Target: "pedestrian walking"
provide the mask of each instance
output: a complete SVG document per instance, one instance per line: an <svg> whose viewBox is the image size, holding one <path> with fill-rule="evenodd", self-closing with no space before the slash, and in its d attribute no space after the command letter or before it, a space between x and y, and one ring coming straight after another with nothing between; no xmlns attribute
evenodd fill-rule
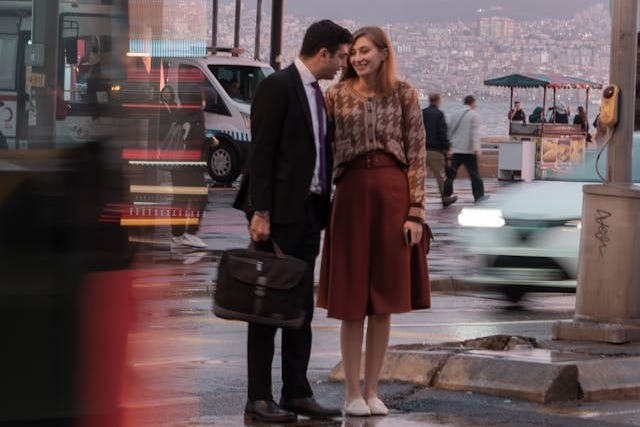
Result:
<svg viewBox="0 0 640 427"><path fill-rule="evenodd" d="M161 142L162 148L176 151L191 148L201 151L204 144L204 118L203 113L199 108L181 109L177 102L176 95L172 87L167 85L162 90L160 94L160 103L165 108L160 109L158 126L163 138ZM185 217L183 223L175 223L171 225L172 238L171 243L171 249L186 248L207 249L208 245L197 235L208 199L207 195L188 194L183 197L176 192L173 197L174 206L184 205L186 210L192 210L197 212L197 218ZM194 187L207 188L202 169L195 167L182 167L170 169L172 187ZM199 106L202 102L200 87L184 85L181 95L186 106ZM206 252L200 252L202 256ZM184 260L189 264L189 260Z"/></svg>
<svg viewBox="0 0 640 427"><path fill-rule="evenodd" d="M475 202L480 202L489 197L484 195L484 184L479 172L478 162L481 151L479 135L479 128L480 120L475 108L476 104L475 99L471 94L464 98L464 108L453 114L451 118L449 130L449 137L451 145L451 150L453 154L450 174L445 183L444 196L450 196L453 192L453 184L460 166L464 166L471 180L472 192Z"/></svg>
<svg viewBox="0 0 640 427"><path fill-rule="evenodd" d="M443 207L447 207L457 201L457 195L444 196L444 185L446 178L446 171L448 168L448 155L450 148L450 144L448 136L446 120L444 114L440 109L441 101L441 96L437 93L431 93L429 96L430 105L422 110L426 133L427 165L436 179Z"/></svg>
<svg viewBox="0 0 640 427"><path fill-rule="evenodd" d="M250 219L250 233L253 241L260 242L272 238L285 253L306 261L307 269L303 278L305 318L301 329L282 328L282 389L279 404L273 401L271 372L276 328L249 322L247 344L248 366L248 401L245 408L245 417L265 422L287 422L295 419L296 414L319 418L327 418L340 415L340 409L322 406L315 399L306 375L312 344L311 323L314 305L313 277L315 261L319 251L320 233L329 221L332 153L324 135L329 135L323 96L317 81L323 79L333 79L337 72L345 66L352 38L349 31L329 20L322 20L311 25L306 31L299 56L293 64L268 76L257 88L251 111L252 154L234 206L243 208Z"/></svg>
<svg viewBox="0 0 640 427"><path fill-rule="evenodd" d="M409 83L396 78L394 51L387 35L379 27L363 27L355 32L348 63L340 81L329 89L326 94L328 115L335 126L334 151L335 159L334 182L336 186L330 225L326 233L317 305L327 308L329 317L341 320L341 349L345 378L345 414L361 416L388 414L388 409L378 396L377 389L382 365L388 345L390 329L390 314L411 311L410 263L411 247L421 240L425 211L426 145L424 125L417 93ZM368 318L364 370L364 390L360 388L360 370L365 318Z"/></svg>

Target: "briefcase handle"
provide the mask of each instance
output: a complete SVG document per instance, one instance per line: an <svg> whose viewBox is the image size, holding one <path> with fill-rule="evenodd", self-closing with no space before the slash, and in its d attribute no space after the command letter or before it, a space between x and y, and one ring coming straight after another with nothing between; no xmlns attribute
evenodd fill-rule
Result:
<svg viewBox="0 0 640 427"><path fill-rule="evenodd" d="M280 247L273 238L269 238L268 240L272 245L273 251L278 258L284 258L284 254ZM249 250L257 251L256 250L256 242L252 239L250 244L249 246Z"/></svg>

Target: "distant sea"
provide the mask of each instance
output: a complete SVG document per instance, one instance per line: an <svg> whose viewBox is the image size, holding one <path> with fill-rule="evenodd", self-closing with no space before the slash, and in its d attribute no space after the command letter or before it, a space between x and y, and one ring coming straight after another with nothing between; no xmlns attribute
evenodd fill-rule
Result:
<svg viewBox="0 0 640 427"><path fill-rule="evenodd" d="M481 119L481 127L480 131L481 137L508 136L508 122L507 115L509 111L509 95L507 95L504 100L494 99L480 99L476 101L476 110L479 114ZM463 108L461 99L443 98L441 108L447 119L457 110ZM599 104L589 102L589 120L590 132L594 131L592 124L599 111ZM532 112L538 104L533 103L522 100L522 107L528 117ZM578 105L584 105L576 103L575 105L571 105L572 114L569 120L573 123L573 116L577 111ZM420 100L423 107L428 106L428 100ZM547 104L547 109L550 105L551 104Z"/></svg>

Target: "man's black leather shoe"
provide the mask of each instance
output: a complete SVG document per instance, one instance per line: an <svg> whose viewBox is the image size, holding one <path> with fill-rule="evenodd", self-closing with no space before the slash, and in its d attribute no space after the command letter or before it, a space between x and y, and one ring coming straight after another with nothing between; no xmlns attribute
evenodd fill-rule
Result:
<svg viewBox="0 0 640 427"><path fill-rule="evenodd" d="M272 400L257 400L253 401L248 401L245 407L245 411L244 413L245 417L268 423L285 422L290 422L296 420L296 415L292 412L282 409Z"/></svg>
<svg viewBox="0 0 640 427"><path fill-rule="evenodd" d="M328 408L321 405L312 397L310 397L291 399L284 401L280 400L280 406L283 408L296 414L318 419L324 419L336 417L342 415L340 408Z"/></svg>

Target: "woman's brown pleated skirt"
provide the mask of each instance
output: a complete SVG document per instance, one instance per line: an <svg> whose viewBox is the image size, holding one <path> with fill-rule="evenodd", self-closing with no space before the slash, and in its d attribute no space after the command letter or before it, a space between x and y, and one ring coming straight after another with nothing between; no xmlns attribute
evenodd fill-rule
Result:
<svg viewBox="0 0 640 427"><path fill-rule="evenodd" d="M330 224L325 235L317 305L327 309L329 317L345 320L361 320L367 315L407 312L411 310L410 265L411 252L403 237L403 225L408 212L409 192L406 172L400 167L394 157L379 151L364 155L351 162L337 182Z"/></svg>

